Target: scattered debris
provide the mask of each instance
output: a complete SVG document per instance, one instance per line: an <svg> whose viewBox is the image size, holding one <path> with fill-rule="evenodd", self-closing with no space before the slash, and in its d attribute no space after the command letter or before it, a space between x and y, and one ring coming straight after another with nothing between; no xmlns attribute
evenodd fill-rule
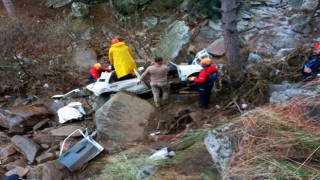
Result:
<svg viewBox="0 0 320 180"><path fill-rule="evenodd" d="M158 131L157 131L155 132L150 134L150 136L153 136L158 135L162 132Z"/></svg>
<svg viewBox="0 0 320 180"><path fill-rule="evenodd" d="M116 79L116 77L115 72L110 73L104 72L102 72L100 77L97 81L86 86L87 89L92 92L97 96L101 95L103 93L115 93L120 91L123 90L137 94L141 94L146 93L151 91L149 87L143 82L139 84L136 83L139 78L140 78L140 74L135 70L134 71L137 77L129 79L120 81Z"/></svg>
<svg viewBox="0 0 320 180"><path fill-rule="evenodd" d="M86 134L86 135L82 133L83 132L78 129L72 133L63 141L60 153L59 161L72 172L80 170L86 163L95 157L102 151L105 149L99 144L95 141L93 140L93 136L95 136L96 132L95 130L91 135ZM64 145L68 138L72 136L75 132L80 132L84 138L76 144L73 147L63 154L62 153L62 152Z"/></svg>
<svg viewBox="0 0 320 180"><path fill-rule="evenodd" d="M50 98L54 99L60 99L65 98L67 99L76 98L88 96L89 95L85 93L85 88L81 87L83 88L78 88L71 91L65 94L61 95L55 95Z"/></svg>
<svg viewBox="0 0 320 180"><path fill-rule="evenodd" d="M82 105L82 103L78 102L71 102L66 106L58 110L59 122L62 124L71 120L80 119L85 115L86 115L86 113L83 108Z"/></svg>
<svg viewBox="0 0 320 180"><path fill-rule="evenodd" d="M166 147L162 149L161 149L156 152L151 156L148 158L152 160L157 160L166 158L175 156L176 155L174 151L172 151L168 152L168 148Z"/></svg>
<svg viewBox="0 0 320 180"><path fill-rule="evenodd" d="M137 179L147 179L156 172L158 168L154 165L146 165L144 166L140 168L139 168L137 176Z"/></svg>

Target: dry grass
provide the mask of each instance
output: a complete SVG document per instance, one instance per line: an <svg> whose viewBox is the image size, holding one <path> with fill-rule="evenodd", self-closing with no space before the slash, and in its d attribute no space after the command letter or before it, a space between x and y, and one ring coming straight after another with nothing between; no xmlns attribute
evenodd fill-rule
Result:
<svg viewBox="0 0 320 180"><path fill-rule="evenodd" d="M320 150L318 150L320 146L320 123L313 119L308 119L308 111L306 107L315 107L319 106L320 101L319 97L306 98L300 97L277 106L266 106L249 112L241 116L236 123L238 131L238 137L235 141L237 148L231 158L229 165L228 172L224 172L223 177L227 179L229 178L234 179L308 179L317 178L320 168L313 166L315 161L319 163L320 155Z"/></svg>
<svg viewBox="0 0 320 180"><path fill-rule="evenodd" d="M156 174L156 175L152 177L152 180L191 180L202 179L198 176L189 176L180 174L174 171L162 171Z"/></svg>

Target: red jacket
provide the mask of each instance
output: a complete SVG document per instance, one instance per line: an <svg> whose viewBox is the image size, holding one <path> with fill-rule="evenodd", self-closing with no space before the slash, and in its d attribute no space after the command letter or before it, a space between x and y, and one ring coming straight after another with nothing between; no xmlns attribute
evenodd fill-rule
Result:
<svg viewBox="0 0 320 180"><path fill-rule="evenodd" d="M100 70L96 70L93 66L90 70L90 73L93 78L97 80L98 80L101 74L101 72L106 72L104 71L111 72L113 71L107 68L103 68Z"/></svg>
<svg viewBox="0 0 320 180"><path fill-rule="evenodd" d="M202 84L200 83L205 83L207 79L207 77L211 75L213 73L218 71L218 68L215 66L212 65L204 67L204 69L200 71L200 72L197 78L194 78L194 82L198 83Z"/></svg>

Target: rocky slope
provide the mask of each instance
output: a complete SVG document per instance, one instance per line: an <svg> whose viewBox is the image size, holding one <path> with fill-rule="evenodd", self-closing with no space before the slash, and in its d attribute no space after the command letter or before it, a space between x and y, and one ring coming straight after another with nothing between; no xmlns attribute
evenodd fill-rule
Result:
<svg viewBox="0 0 320 180"><path fill-rule="evenodd" d="M63 94L86 83L86 72L91 64L97 61L108 64L107 53L110 39L114 37L123 37L128 44L135 50L137 63L144 65L149 58L149 50L162 55L168 60L176 62L185 62L188 58L188 50L198 51L205 48L214 55L224 55L221 22L204 12L195 13L194 9L200 8L198 3L193 9L189 1L185 1L177 7L165 6L163 11L157 11L161 4L159 0L138 8L145 15L136 17L142 24L130 24L120 16L108 16L112 9L109 3L95 4L90 4L89 18L72 20L86 24L79 32L74 34L77 40L64 39L67 45L50 50L64 58L77 64L60 72L61 63L55 64L59 68L47 74L40 74L38 81L30 87L31 91L26 92L28 96L21 96L12 90L2 92L1 101L1 149L0 153L1 163L0 174L18 172L28 179L85 179L125 178L127 175L144 176L136 172L145 171L153 173L152 169L158 167L158 171L153 175L154 179L195 179L206 178L211 179L220 178L202 141L207 131L219 124L227 122L241 112L227 92L218 94L212 99L210 109L200 111L194 107L198 99L197 94L178 94L172 92L169 104L160 109L152 109L152 99L132 101L149 107L148 114L141 120L137 114L138 128L127 122L123 124L121 132L113 136L120 136L124 134L130 137L141 136L141 138L119 143L120 139L107 140L101 137L98 141L105 149L99 156L88 163L85 168L76 173L72 174L57 161L63 139L76 129L86 129L91 132L96 128L95 119L89 98L72 98L54 103L50 98L54 94ZM264 60L273 60L286 59L286 52L290 52L299 45L311 46L315 36L310 36L312 28L303 21L311 14L314 1L306 1L295 4L290 1L275 1L269 2L251 1L250 4L242 4L239 8L239 16L238 27L243 43L250 51L261 55ZM57 9L49 9L43 1L24 2L18 1L13 1L19 15L23 22L28 22L30 17L41 21L48 21L66 17L71 13L70 5ZM57 116L57 110L72 101L80 101L88 114L79 122L73 122L61 125ZM176 157L166 160L161 164L148 164L145 159L141 164L135 161L131 162L131 158L143 155L149 158L158 148L168 147L176 153ZM177 29L182 28L187 29L187 36L176 36L166 30L174 24L178 24ZM65 147L71 147L82 137L77 134ZM4 7L0 4L1 19L6 17ZM149 137L149 134L159 130L161 135ZM180 141L182 136L191 138L185 140ZM68 47L73 50L61 53ZM138 108L133 104L124 107ZM55 27L62 27L58 24L65 21L59 21ZM50 63L46 61L45 66L50 67ZM273 69L266 69L268 75ZM43 87L47 82L50 88ZM224 61L217 60L218 63L224 64ZM67 73L62 77L58 73ZM132 166L126 169L124 164ZM100 118L106 115L101 112ZM248 107L256 107L255 103ZM317 32L317 26L313 29ZM131 130L136 134L130 134ZM30 73L34 72L31 67Z"/></svg>

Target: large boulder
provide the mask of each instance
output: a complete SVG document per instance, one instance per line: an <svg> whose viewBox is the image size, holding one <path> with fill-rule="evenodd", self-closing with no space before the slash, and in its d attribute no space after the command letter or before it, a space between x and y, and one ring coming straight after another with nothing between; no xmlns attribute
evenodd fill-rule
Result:
<svg viewBox="0 0 320 180"><path fill-rule="evenodd" d="M54 115L53 113L49 111L45 108L40 107L24 106L20 106L16 107L10 107L6 109L0 109L0 127L8 128L9 129L11 133L23 133L25 129L25 127L32 127L34 126L42 120L47 118L51 119Z"/></svg>
<svg viewBox="0 0 320 180"><path fill-rule="evenodd" d="M77 47L73 56L73 59L79 67L79 68L83 70L87 70L88 71L91 67L92 66L97 62L97 56L96 52L92 49L88 49L84 47L78 46L80 47Z"/></svg>
<svg viewBox="0 0 320 180"><path fill-rule="evenodd" d="M147 125L148 121L154 117L155 113L155 109L149 102L138 97L137 95L123 91L120 91L115 95L107 102L103 106L97 110L94 117L94 121L96 125L98 136L104 138L122 143L128 143L137 140L143 136L145 126Z"/></svg>
<svg viewBox="0 0 320 180"><path fill-rule="evenodd" d="M224 42L224 38L222 37L216 40L207 47L205 48L208 52L217 56L223 56L225 54L226 50Z"/></svg>
<svg viewBox="0 0 320 180"><path fill-rule="evenodd" d="M189 28L185 23L184 21L175 21L167 27L161 37L162 37L156 48L152 53L151 57L155 57L159 56L162 57L166 60L171 61L177 63L182 60L181 59L182 55L186 55L187 54L186 50L188 49L190 41Z"/></svg>
<svg viewBox="0 0 320 180"><path fill-rule="evenodd" d="M229 161L233 151L232 143L233 134L229 132L233 129L232 124L233 123L228 123L230 124L225 124L218 127L209 131L207 135L204 140L205 144L206 147L211 156L213 161L218 168L222 170L224 170L227 168L228 162Z"/></svg>

